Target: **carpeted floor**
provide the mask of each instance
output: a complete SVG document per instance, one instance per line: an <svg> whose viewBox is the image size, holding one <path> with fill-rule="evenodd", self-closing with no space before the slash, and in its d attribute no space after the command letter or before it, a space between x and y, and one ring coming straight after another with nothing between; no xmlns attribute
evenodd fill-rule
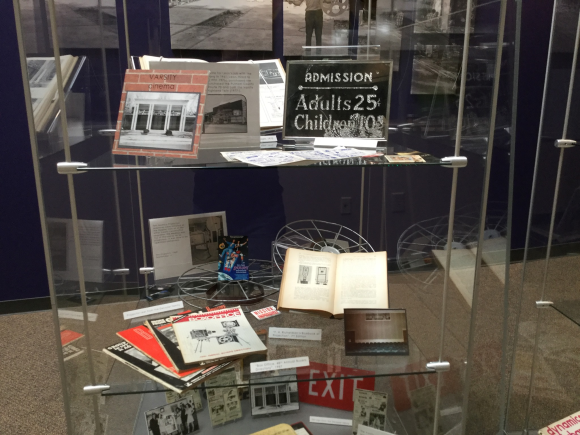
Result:
<svg viewBox="0 0 580 435"><path fill-rule="evenodd" d="M64 409L51 311L0 316L0 435L66 434ZM495 434L499 423L499 400L501 377L501 346L503 330L503 284L485 266L481 271L473 347L473 361L469 394L468 423L467 433ZM529 427L538 428L580 409L580 393L569 386L577 383L580 361L580 327L552 308L542 311L537 371ZM510 267L510 319L507 330L511 346L515 329L515 314L521 298L522 305L512 391L510 398L507 429L514 432L525 426L525 414L537 315L535 306L541 281L542 261L528 265L523 296L518 292L521 287L521 263ZM438 341L441 275L429 286L414 285L405 274L390 274L389 279L391 306L407 308L410 335L426 360L434 360L438 351ZM115 332L130 326L122 317L122 311L137 308L137 301L106 297L101 304L90 307L90 311L98 315L98 321L90 323L91 345L99 382L126 383L145 378L123 365L111 371L112 361L98 350L119 340ZM461 362L467 356L470 310L461 293L452 286L448 301L446 354L460 379L465 375ZM577 300L580 283L580 256L570 256L553 260L550 267L547 296L561 307L566 307L566 301ZM71 413L79 434L91 433L95 423L90 420L93 399L82 395L82 385L87 385L86 356L80 356L65 363L70 382ZM139 395L100 399L100 410L106 418L102 426L116 429L107 433L132 434L134 421L125 417L139 407ZM63 327L82 332L82 321L60 319ZM301 316L304 320L301 327L319 327L320 318ZM349 361L342 354L334 364L348 366ZM75 343L82 349L87 343L82 339ZM279 317L290 320L290 314ZM510 346L509 355L515 350ZM461 394L461 384L457 392Z"/></svg>

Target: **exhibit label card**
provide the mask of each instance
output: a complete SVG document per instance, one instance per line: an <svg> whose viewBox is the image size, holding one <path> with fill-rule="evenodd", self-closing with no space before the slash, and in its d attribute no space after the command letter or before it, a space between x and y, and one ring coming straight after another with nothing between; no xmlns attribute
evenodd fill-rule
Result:
<svg viewBox="0 0 580 435"><path fill-rule="evenodd" d="M551 424L539 430L538 435L559 435L577 433L576 431L580 429L580 412L577 412L561 420Z"/></svg>
<svg viewBox="0 0 580 435"><path fill-rule="evenodd" d="M269 338L281 338L285 339L308 340L321 341L322 329L311 329L291 328L287 328L269 327Z"/></svg>
<svg viewBox="0 0 580 435"><path fill-rule="evenodd" d="M367 426L359 425L357 435L394 435L392 433L373 428Z"/></svg>
<svg viewBox="0 0 580 435"><path fill-rule="evenodd" d="M383 139L387 139L392 71L392 61L352 61L288 61L287 66L286 97L283 133L283 138L312 138L321 137Z"/></svg>
<svg viewBox="0 0 580 435"><path fill-rule="evenodd" d="M123 315L124 320L127 320L135 318L163 312L175 310L180 309L184 307L183 301L178 301L171 303L165 304L134 310L124 312Z"/></svg>
<svg viewBox="0 0 580 435"><path fill-rule="evenodd" d="M331 425L348 426L352 426L352 420L346 419L331 418L325 417L310 416L310 422L312 423L327 424Z"/></svg>
<svg viewBox="0 0 580 435"><path fill-rule="evenodd" d="M250 363L250 373L256 373L277 370L287 369L292 368L309 366L309 357L298 357L296 358L290 358L284 359Z"/></svg>

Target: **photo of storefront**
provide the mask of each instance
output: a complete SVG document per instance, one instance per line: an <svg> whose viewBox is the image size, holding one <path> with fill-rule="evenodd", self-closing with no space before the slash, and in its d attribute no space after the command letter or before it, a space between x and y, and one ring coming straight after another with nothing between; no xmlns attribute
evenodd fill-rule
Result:
<svg viewBox="0 0 580 435"><path fill-rule="evenodd" d="M193 133L196 125L199 106L200 93L161 93L139 92L127 92L120 137L119 147L155 148L159 149L188 151L192 149L193 139Z"/></svg>
<svg viewBox="0 0 580 435"><path fill-rule="evenodd" d="M242 95L207 95L205 105L205 111L203 127L203 134L209 134L238 133L247 133L247 99Z"/></svg>
<svg viewBox="0 0 580 435"><path fill-rule="evenodd" d="M299 410L299 403L298 388L295 374L288 376L282 376L274 378L266 378L255 381L263 384L257 385L251 387L251 395L252 415L267 415ZM280 383L270 384L263 385L269 382L276 382Z"/></svg>

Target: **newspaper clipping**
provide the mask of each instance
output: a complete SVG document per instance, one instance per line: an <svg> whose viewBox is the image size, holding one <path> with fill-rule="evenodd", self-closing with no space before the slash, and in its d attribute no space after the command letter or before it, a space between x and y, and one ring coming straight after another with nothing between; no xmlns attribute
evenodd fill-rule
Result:
<svg viewBox="0 0 580 435"><path fill-rule="evenodd" d="M359 389L356 389L354 394L353 425L353 435L357 434L359 424L365 426L385 431L387 419L386 415L387 399L387 394L382 392L378 392Z"/></svg>
<svg viewBox="0 0 580 435"><path fill-rule="evenodd" d="M236 363L236 367L226 370L219 375L205 382L208 404L212 426L220 425L237 419L242 418L242 412L238 389L235 385L239 382L239 367Z"/></svg>

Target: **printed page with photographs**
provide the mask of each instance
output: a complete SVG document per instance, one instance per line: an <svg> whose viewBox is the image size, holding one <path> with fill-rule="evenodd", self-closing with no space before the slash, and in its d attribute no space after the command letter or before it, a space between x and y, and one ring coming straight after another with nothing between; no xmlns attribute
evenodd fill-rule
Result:
<svg viewBox="0 0 580 435"><path fill-rule="evenodd" d="M199 389L193 389L181 394L171 391L166 391L165 394L167 403L170 404L176 402L185 398L190 398L194 406L197 413L203 410L203 402L201 398L201 394Z"/></svg>
<svg viewBox="0 0 580 435"><path fill-rule="evenodd" d="M226 215L224 211L219 212L150 219L149 223L153 264L155 271L155 279L157 283L168 280L173 281L183 273L195 266L207 265L207 267L200 267L199 273L216 271L218 259L218 245L224 236L228 234L227 230Z"/></svg>
<svg viewBox="0 0 580 435"><path fill-rule="evenodd" d="M336 254L323 252L316 252L289 248L286 253L278 305L278 310L304 310L324 316L333 315L340 318L344 315L344 308L388 308L387 259L387 252L355 253Z"/></svg>
<svg viewBox="0 0 580 435"><path fill-rule="evenodd" d="M194 363L225 358L230 359L256 353L266 352L266 347L251 326L240 307L214 311L207 313L192 314L174 322L173 326L185 363Z"/></svg>
<svg viewBox="0 0 580 435"><path fill-rule="evenodd" d="M235 367L230 368L214 378L205 383L208 404L212 426L219 425L242 417L241 403L239 397L238 389L235 385L239 383L240 379L240 364L236 362ZM222 388L225 386L230 386L230 388ZM215 386L220 388L211 388Z"/></svg>
<svg viewBox="0 0 580 435"><path fill-rule="evenodd" d="M259 69L257 65L245 64L202 63L192 62L172 62L169 68L165 62L150 62L150 68L155 69L164 69L179 70L183 72L209 70L209 78L206 97L204 102L203 123L201 130L201 137L200 148L227 147L233 148L259 144L260 138L260 120Z"/></svg>
<svg viewBox="0 0 580 435"><path fill-rule="evenodd" d="M387 416L387 394L380 392L356 389L354 395L353 426L352 425L353 435L357 435L359 425L365 426L384 431L386 430Z"/></svg>

